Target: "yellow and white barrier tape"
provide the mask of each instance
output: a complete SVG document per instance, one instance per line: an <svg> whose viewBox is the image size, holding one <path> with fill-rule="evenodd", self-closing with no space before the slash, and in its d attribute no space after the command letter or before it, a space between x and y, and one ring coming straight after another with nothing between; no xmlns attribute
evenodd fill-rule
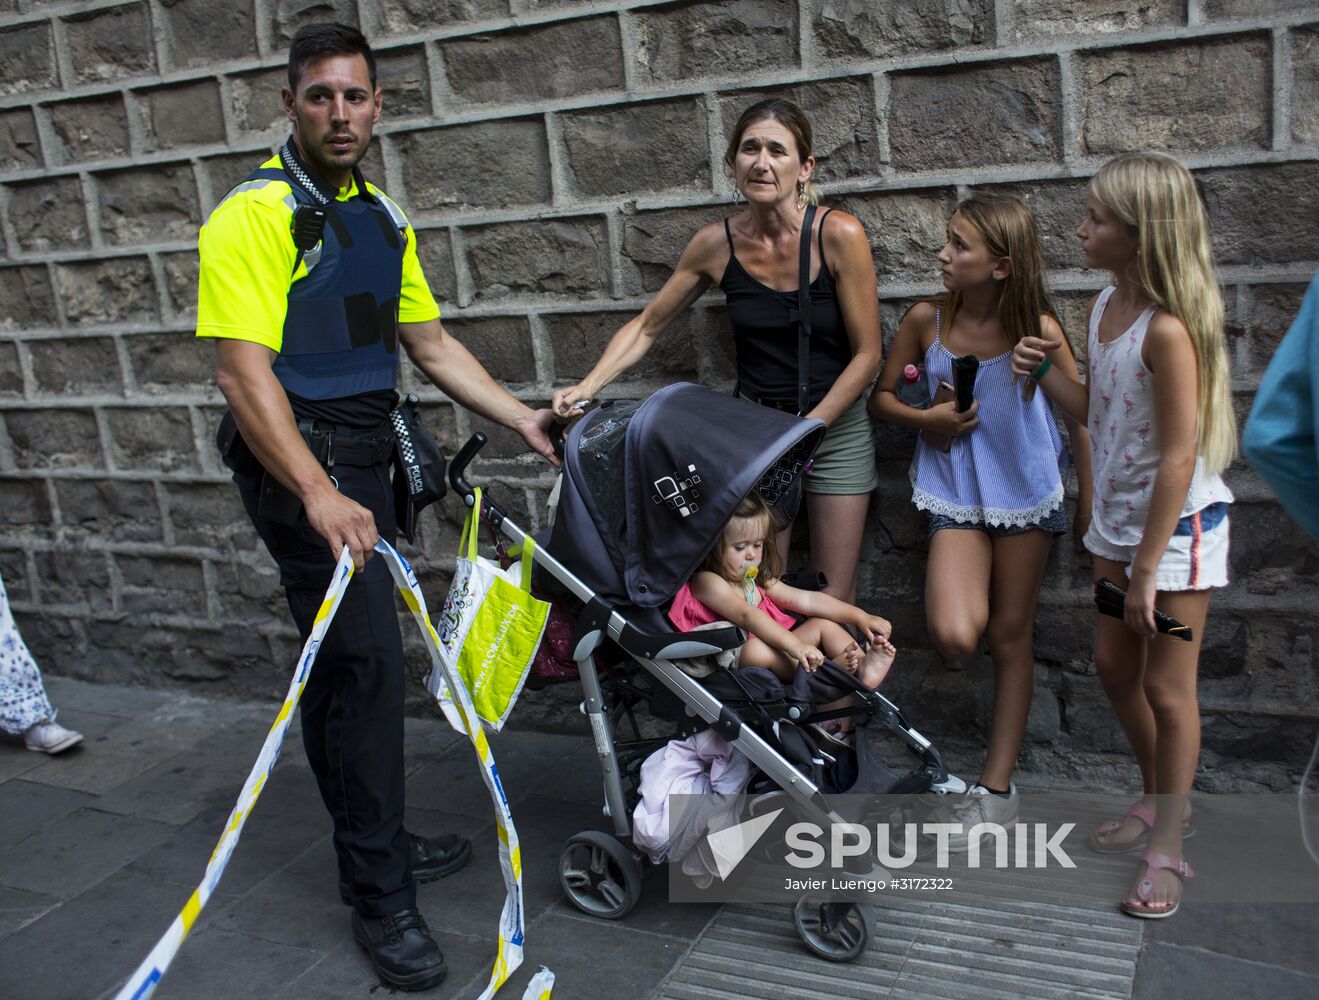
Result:
<svg viewBox="0 0 1319 1000"><path fill-rule="evenodd" d="M489 983L477 1000L489 1000L522 963L525 926L520 845L507 799L482 725L461 675L443 653L438 636L430 620L422 593L410 565L382 539L375 548L387 553L390 572L409 609L420 626L432 658L432 670L426 685L455 728L465 733L473 745L482 765L482 775L492 800L498 827L500 863L506 890L506 899L501 913L498 952ZM531 994L534 981L524 996L524 1000L540 994Z"/></svg>
<svg viewBox="0 0 1319 1000"><path fill-rule="evenodd" d="M522 1000L551 1000L551 994L555 979L554 973L542 965L530 981L524 994Z"/></svg>
<svg viewBox="0 0 1319 1000"><path fill-rule="evenodd" d="M427 685L453 726L471 739L482 766L482 773L494 805L499 835L499 853L507 897L501 915L497 958L489 982L477 1000L489 1000L522 962L525 930L519 841L495 762L478 717L460 675L443 656L420 589L409 563L382 538L374 548L387 562L394 581L422 631L434 665ZM240 838L243 826L255 805L278 758L293 711L300 699L320 646L355 571L346 545L337 563L330 586L314 620L312 631L302 650L289 690L212 854L201 882L174 921L122 988L114 1000L143 1000L151 995L172 962L220 880ZM543 966L528 985L522 1000L549 1000L555 975Z"/></svg>

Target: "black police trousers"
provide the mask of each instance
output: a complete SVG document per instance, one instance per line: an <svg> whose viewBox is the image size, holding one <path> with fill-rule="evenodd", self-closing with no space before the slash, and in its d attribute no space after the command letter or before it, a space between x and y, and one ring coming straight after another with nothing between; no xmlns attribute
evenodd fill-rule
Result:
<svg viewBox="0 0 1319 1000"><path fill-rule="evenodd" d="M331 817L340 878L355 889L357 910L365 916L381 916L415 904L416 888L410 874L409 836L404 829L403 707L405 671L394 584L384 560L376 555L353 578L319 650L300 702L304 749ZM292 527L259 516L260 470L253 474L236 473L234 478L256 530L278 565L292 615L304 644L330 582L337 557L311 527L303 510ZM335 465L340 492L373 511L379 535L394 545L397 531L394 498L385 464L367 468Z"/></svg>

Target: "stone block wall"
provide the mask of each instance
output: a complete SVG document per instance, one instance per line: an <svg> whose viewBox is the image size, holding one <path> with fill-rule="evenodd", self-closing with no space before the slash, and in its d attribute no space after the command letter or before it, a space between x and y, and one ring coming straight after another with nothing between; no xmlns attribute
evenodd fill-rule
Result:
<svg viewBox="0 0 1319 1000"><path fill-rule="evenodd" d="M197 228L223 194L285 134L279 99L287 40L303 21L331 16L360 25L378 48L386 111L365 170L408 209L449 329L519 396L533 404L584 374L612 332L662 284L690 233L731 210L721 154L739 109L765 94L789 95L813 116L825 196L863 219L874 247L887 337L911 300L936 289L933 260L950 207L972 187L1022 193L1038 211L1051 264L1050 279L1073 336L1103 275L1083 271L1073 237L1088 176L1111 154L1149 147L1182 156L1203 182L1227 299L1237 404L1242 414L1319 258L1319 2L1264 0L706 0L702 2L530 0L0 0L0 567L27 639L49 672L154 685L203 681L213 690L250 694L282 691L296 654L273 569L243 517L210 442L223 404L213 385L211 349L194 341ZM1285 787L1300 768L1319 710L1316 658L1319 555L1247 467L1234 465L1234 585L1216 598L1202 665L1207 784ZM862 599L896 620L904 652L892 691L926 732L974 747L988 718L990 674L984 658L953 670L924 649L924 520L909 507L909 434L880 429L882 481L870 521L861 573ZM1050 569L1036 631L1041 664L1026 769L1107 775L1124 743L1092 672L1088 569L1062 544ZM520 520L539 527L550 476L509 433L457 409L404 370L450 449L479 428L492 436L477 473ZM640 395L677 378L729 386L732 360L719 295L707 295L612 396ZM410 553L435 600L446 587L460 516L447 504ZM561 721L569 692L527 697L523 719ZM410 670L425 670L416 645Z"/></svg>

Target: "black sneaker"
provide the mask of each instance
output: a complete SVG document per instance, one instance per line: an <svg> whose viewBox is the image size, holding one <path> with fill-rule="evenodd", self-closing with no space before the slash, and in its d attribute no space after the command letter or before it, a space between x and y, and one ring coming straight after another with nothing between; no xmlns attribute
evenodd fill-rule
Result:
<svg viewBox="0 0 1319 1000"><path fill-rule="evenodd" d="M380 917L366 917L353 910L351 921L354 939L367 952L377 973L383 982L400 990L415 991L428 989L441 983L447 975L447 968L442 954L417 908L411 907Z"/></svg>
<svg viewBox="0 0 1319 1000"><path fill-rule="evenodd" d="M411 835L409 855L412 878L418 882L428 882L444 877L461 869L470 861L472 854L472 843L466 838L452 833L433 838L427 838ZM350 884L341 880L339 884L340 899L346 905L353 905L355 895Z"/></svg>

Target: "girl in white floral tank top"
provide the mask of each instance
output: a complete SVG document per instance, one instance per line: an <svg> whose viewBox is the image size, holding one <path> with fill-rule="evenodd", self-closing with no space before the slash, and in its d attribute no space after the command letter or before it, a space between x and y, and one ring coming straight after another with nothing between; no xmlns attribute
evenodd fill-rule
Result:
<svg viewBox="0 0 1319 1000"><path fill-rule="evenodd" d="M1094 490L1093 519L1085 543L1092 552L1117 561L1130 562L1144 535L1152 487L1157 475L1161 457L1157 435L1153 378L1142 359L1145 337L1157 308L1151 303L1121 335L1107 342L1100 339L1099 330L1104 310L1115 289L1113 285L1099 293L1090 317L1087 355L1090 391L1088 428L1092 445L1091 455ZM1198 457L1181 514L1183 518L1218 503L1232 502L1233 497L1219 474L1207 475L1202 458ZM1226 563L1213 576L1205 575L1202 565L1196 575L1165 572L1159 581L1163 590L1198 589L1226 584Z"/></svg>
<svg viewBox="0 0 1319 1000"><path fill-rule="evenodd" d="M1126 589L1121 619L1099 616L1096 669L1140 764L1144 794L1126 813L1091 832L1090 847L1098 853L1142 852L1133 888L1120 905L1126 914L1146 918L1169 917L1180 905L1183 881L1195 874L1182 856L1182 841L1190 822L1189 798L1199 753L1198 658L1212 590L1227 584L1230 492L1219 474L1233 456L1236 438L1223 325L1223 305L1209 249L1208 224L1191 175L1178 161L1160 154L1126 154L1105 165L1091 180L1086 217L1078 229L1088 267L1113 271L1115 284L1097 295L1090 310L1087 387L1049 363L1057 344L1025 337L1014 352L1013 371L1031 377L1072 417L1086 420L1092 444L1093 521L1085 537L1097 583L1106 579ZM1157 631L1155 610L1190 627L1189 641Z"/></svg>

